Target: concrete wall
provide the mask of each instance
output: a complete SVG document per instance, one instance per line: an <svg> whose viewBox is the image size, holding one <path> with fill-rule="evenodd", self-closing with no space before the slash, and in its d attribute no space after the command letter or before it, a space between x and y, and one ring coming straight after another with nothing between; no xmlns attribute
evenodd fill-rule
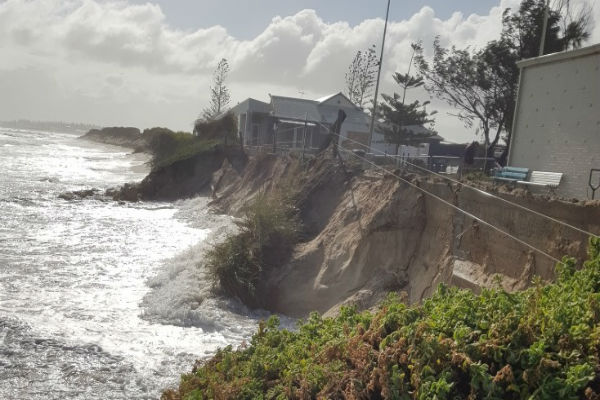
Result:
<svg viewBox="0 0 600 400"><path fill-rule="evenodd" d="M565 53L560 53L523 61L519 65L521 69L521 77L510 152L509 165L537 170L563 173L563 179L557 191L560 196L582 199L588 197L588 180L591 168L600 168L600 44Z"/></svg>

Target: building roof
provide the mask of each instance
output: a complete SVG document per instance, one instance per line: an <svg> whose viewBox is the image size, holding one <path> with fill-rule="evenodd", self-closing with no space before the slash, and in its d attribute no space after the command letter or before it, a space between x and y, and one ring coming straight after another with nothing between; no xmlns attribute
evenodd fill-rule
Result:
<svg viewBox="0 0 600 400"><path fill-rule="evenodd" d="M264 102L251 98L247 98L247 99L239 103L227 111L231 111L235 113L241 113L249 111L251 112L270 113L271 107L269 103ZM225 111L222 115L226 114Z"/></svg>
<svg viewBox="0 0 600 400"><path fill-rule="evenodd" d="M339 92L334 94L323 97L316 100L320 105L338 106L345 107L351 107L357 109L355 110L364 111L355 104L342 92ZM331 104L324 104L330 102L330 100L334 99L335 97L339 97L343 99L347 104L343 104L343 102L338 99L337 104L329 103Z"/></svg>
<svg viewBox="0 0 600 400"><path fill-rule="evenodd" d="M269 103L260 101L255 99L250 98L248 99L249 103L249 107L251 111L259 112L268 113L271 111L271 107Z"/></svg>
<svg viewBox="0 0 600 400"><path fill-rule="evenodd" d="M600 54L600 44L596 44L594 45L585 47L573 50L555 53L527 59L517 62L517 66L520 68L530 67L531 66L555 62L561 61L569 59L587 56L595 54Z"/></svg>
<svg viewBox="0 0 600 400"><path fill-rule="evenodd" d="M342 93L340 92L338 93L336 93L325 96L315 100L316 102L321 103L322 103L330 99L340 93Z"/></svg>
<svg viewBox="0 0 600 400"><path fill-rule="evenodd" d="M305 121L304 120L319 122L322 120L321 114L317 108L318 104L316 101L296 98L271 95L271 105L273 116L280 118Z"/></svg>

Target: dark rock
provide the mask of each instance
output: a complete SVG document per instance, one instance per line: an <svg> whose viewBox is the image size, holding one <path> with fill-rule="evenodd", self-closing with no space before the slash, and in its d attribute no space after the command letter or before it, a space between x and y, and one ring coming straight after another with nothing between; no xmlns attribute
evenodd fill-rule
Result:
<svg viewBox="0 0 600 400"><path fill-rule="evenodd" d="M132 202L136 202L140 200L140 195L139 190L140 184L134 183L127 183L119 188L111 188L106 190L105 195L111 197L113 200L121 202L125 201Z"/></svg>
<svg viewBox="0 0 600 400"><path fill-rule="evenodd" d="M82 199L98 195L101 191L98 189L88 189L86 190L74 191L70 191L59 194L58 198L64 199L69 201Z"/></svg>

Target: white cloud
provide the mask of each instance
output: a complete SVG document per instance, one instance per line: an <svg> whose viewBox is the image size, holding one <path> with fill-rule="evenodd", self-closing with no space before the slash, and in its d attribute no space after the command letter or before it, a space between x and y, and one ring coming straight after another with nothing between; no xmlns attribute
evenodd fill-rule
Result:
<svg viewBox="0 0 600 400"><path fill-rule="evenodd" d="M0 3L0 88L0 119L19 118L75 120L107 124L128 124L140 126L165 125L178 129L187 128L206 103L212 70L223 56L231 63L230 86L235 102L250 96L265 99L269 93L295 96L300 89L306 91L306 97L316 97L342 90L345 72L356 51L380 43L383 19L366 20L354 27L344 22L326 23L312 10L305 10L291 16L275 17L262 33L251 40L239 40L232 37L222 25L194 31L184 31L169 26L160 7L152 4L132 5L123 1L78 0L8 0ZM501 15L505 7L519 5L519 0L503 0L486 15L464 15L457 12L447 19L439 19L431 7L425 7L407 20L391 22L388 28L382 92L394 91L391 72L406 70L411 42L421 40L429 52L434 36L439 36L444 45L478 47L499 35ZM437 125L440 134L454 140L469 140L472 136L456 119L440 112ZM592 41L599 41L599 29L593 32Z"/></svg>

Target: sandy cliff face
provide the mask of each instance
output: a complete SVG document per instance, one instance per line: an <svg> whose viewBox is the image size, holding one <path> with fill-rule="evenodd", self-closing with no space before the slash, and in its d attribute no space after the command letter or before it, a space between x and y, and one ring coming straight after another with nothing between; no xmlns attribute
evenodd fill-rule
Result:
<svg viewBox="0 0 600 400"><path fill-rule="evenodd" d="M421 195L414 193L404 197L401 193L406 190L394 180L360 179L349 182L328 222L315 238L299 246L292 260L272 281L275 308L280 312L302 315L314 310L324 312L346 302L358 303L362 307L370 307L387 292L406 288L410 281L409 267L414 260L427 220Z"/></svg>
<svg viewBox="0 0 600 400"><path fill-rule="evenodd" d="M235 214L258 190L268 190L278 184L294 185L300 189L299 213L306 230L304 241L297 245L291 260L268 279L267 286L272 310L295 316L305 316L309 311L334 312L343 304L356 304L361 308L371 308L390 291L405 291L410 301L419 301L430 294L440 282L476 289L500 284L510 291L527 286L535 274L552 280L554 263L549 259L530 250L512 239L478 223L420 191L394 178L352 170L328 159L315 159L305 166L294 160L263 156L252 160L241 173L226 165L213 178L215 205ZM445 181L436 181L414 176L406 176L420 187L548 252L556 259L568 254L584 259L586 243L584 236L476 192ZM514 193L498 193L503 197L594 232L600 231L600 203L570 203L525 195L518 191Z"/></svg>

